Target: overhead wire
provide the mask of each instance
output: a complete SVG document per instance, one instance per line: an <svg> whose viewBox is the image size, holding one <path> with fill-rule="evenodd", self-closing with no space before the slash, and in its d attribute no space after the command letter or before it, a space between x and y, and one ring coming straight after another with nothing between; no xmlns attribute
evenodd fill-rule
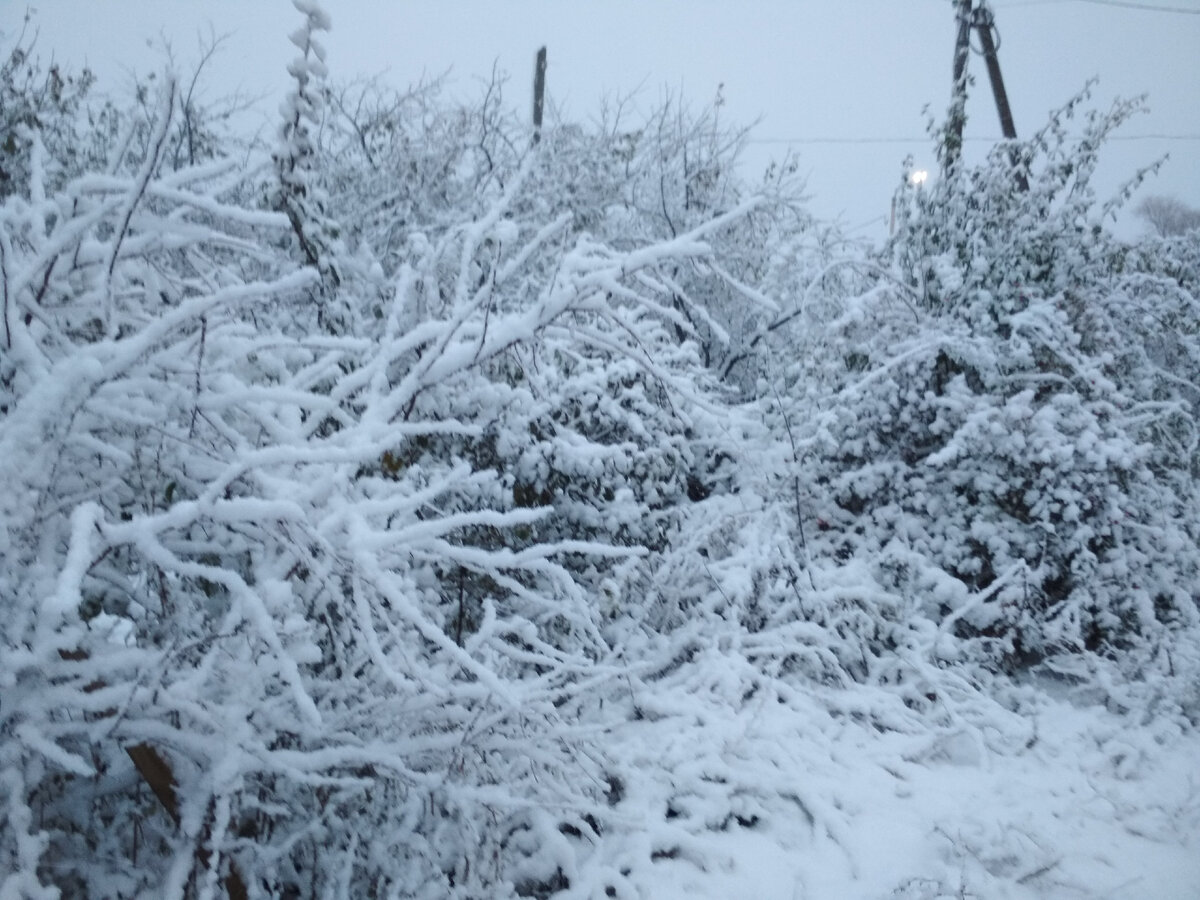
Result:
<svg viewBox="0 0 1200 900"><path fill-rule="evenodd" d="M754 145L817 144L828 144L833 145L926 143L931 137L849 137L819 136L817 137L791 138L768 137L764 138L749 138L745 143ZM1008 8L1037 6L1073 2L1080 2L1149 11L1200 15L1200 9L1194 9L1133 2L1129 0L1018 0L1018 2L996 3L997 7ZM1200 133L1188 134L1147 133L1128 135L1112 135L1107 138L1111 141L1124 141L1195 142L1200 140ZM972 136L962 138L967 142L981 142L996 143L1005 139L998 137L984 137ZM992 21L989 25L993 31L997 48L1000 42L999 30ZM977 53L982 52L972 45L971 49Z"/></svg>
<svg viewBox="0 0 1200 900"><path fill-rule="evenodd" d="M1053 5L1069 2L1087 3L1098 5L1142 11L1194 15L1200 15L1200 9L1193 8L1134 2L1130 0L1018 0L1018 2L997 3L996 6L1003 8L1014 8Z"/></svg>
<svg viewBox="0 0 1200 900"><path fill-rule="evenodd" d="M790 138L780 137L748 138L745 143L750 144L884 144L925 143L931 140L930 136L914 137L855 137L819 136ZM1176 134L1150 133L1129 135L1111 135L1106 139L1112 141L1136 141L1191 142L1200 141L1200 134ZM975 136L967 136L962 139L967 142L981 142L996 143L1005 139L1001 137Z"/></svg>

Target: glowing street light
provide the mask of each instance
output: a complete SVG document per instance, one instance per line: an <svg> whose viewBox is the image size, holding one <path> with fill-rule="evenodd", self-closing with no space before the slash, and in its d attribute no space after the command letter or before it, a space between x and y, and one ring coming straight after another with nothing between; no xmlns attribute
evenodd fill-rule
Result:
<svg viewBox="0 0 1200 900"><path fill-rule="evenodd" d="M929 176L929 171L922 169L918 169L911 172L908 176L908 183L914 187L919 191L928 180ZM894 194L891 203L891 209L889 227L889 235L894 234L896 221L896 205L898 194Z"/></svg>

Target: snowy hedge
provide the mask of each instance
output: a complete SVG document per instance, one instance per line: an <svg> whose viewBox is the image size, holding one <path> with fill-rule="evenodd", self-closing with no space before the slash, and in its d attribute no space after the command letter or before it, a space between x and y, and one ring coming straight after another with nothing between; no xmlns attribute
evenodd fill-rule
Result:
<svg viewBox="0 0 1200 900"><path fill-rule="evenodd" d="M1001 753L1027 744L1021 712L1035 702L1007 676L1046 672L1184 729L1200 715L1190 635L1197 629L1197 243L1188 236L1123 248L1104 233L1087 181L1102 139L1131 109L1092 118L1074 145L1064 135L1074 105L1035 138L899 198L898 232L881 257L810 221L787 165L754 190L735 177L739 131L670 104L643 122L547 128L536 143L491 90L477 109L449 107L431 85L397 97L374 85L331 87L319 38L329 20L313 2L296 0L304 17L275 145L181 152L202 116L168 77L153 104L107 111L95 154L66 152L84 97L52 105L27 86L21 100L50 119L12 124L0 218L0 590L6 623L0 643L0 897L369 897L634 896L663 859L704 868L706 839L798 815L845 849L847 814L825 793L780 776L783 741L686 756L708 721L782 708L830 734L842 728L930 741L926 756L960 754L965 728ZM652 728L672 729L662 772L647 772ZM816 770L831 766L819 740L795 752Z"/></svg>

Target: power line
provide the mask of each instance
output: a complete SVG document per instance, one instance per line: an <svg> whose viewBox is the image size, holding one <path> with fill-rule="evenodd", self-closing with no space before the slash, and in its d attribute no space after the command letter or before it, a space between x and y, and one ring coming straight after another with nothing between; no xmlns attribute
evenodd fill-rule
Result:
<svg viewBox="0 0 1200 900"><path fill-rule="evenodd" d="M1147 140L1170 141L1200 141L1200 134L1180 134L1176 135L1166 134L1146 134L1142 135L1113 135L1106 140L1119 141Z"/></svg>
<svg viewBox="0 0 1200 900"><path fill-rule="evenodd" d="M930 140L929 136L916 138L896 137L828 137L782 138L778 137L764 138L749 138L745 143L752 144L885 144L908 143L924 143ZM969 138L966 140L984 140L980 138Z"/></svg>
<svg viewBox="0 0 1200 900"><path fill-rule="evenodd" d="M932 140L929 136L913 137L805 137L789 138L781 137L749 138L745 143L758 145L765 144L828 144L841 145L864 144L923 144ZM1112 135L1105 139L1111 141L1137 141L1192 142L1200 141L1200 134L1178 134L1148 133L1129 135ZM980 142L997 143L1005 139L1000 137L971 136L963 138L965 142Z"/></svg>
<svg viewBox="0 0 1200 900"><path fill-rule="evenodd" d="M1003 8L1013 8L1061 4L1067 2L1076 2L1151 12L1158 12L1191 15L1200 15L1200 9L1133 2L1129 0L1022 0L1022 2L1016 2L997 4Z"/></svg>

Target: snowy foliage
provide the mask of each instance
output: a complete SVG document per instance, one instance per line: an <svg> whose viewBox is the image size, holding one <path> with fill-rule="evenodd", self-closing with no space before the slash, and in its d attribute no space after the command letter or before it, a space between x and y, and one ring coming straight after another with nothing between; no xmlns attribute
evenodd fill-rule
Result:
<svg viewBox="0 0 1200 900"><path fill-rule="evenodd" d="M740 133L721 124L718 103L693 117L673 102L636 124L613 112L594 131L556 122L537 140L504 109L497 83L476 107L451 107L428 85L397 96L375 84L331 87L318 37L331 23L315 2L294 0L303 18L278 142L269 155L178 153L188 101L170 78L93 165L82 165L51 136L78 125L76 106L18 129L4 159L20 173L0 208L0 593L6 615L0 653L0 898L598 897L737 896L795 858L785 897L1104 896L1118 890L1133 861L1094 873L1104 830L1077 810L1084 791L1147 852L1200 830L1200 799L1180 787L1200 719L1196 459L1198 249L1194 234L1123 248L1103 233L1086 181L1102 139L1130 109L1094 117L1073 146L1060 116L1038 137L900 200L899 231L881 258L809 219L789 164L752 189L735 176ZM1007 797L997 818L947 800L941 785ZM869 831L909 817L893 853ZM1042 779L1036 803L1011 785Z"/></svg>
<svg viewBox="0 0 1200 900"><path fill-rule="evenodd" d="M498 879L506 822L538 803L579 797L577 779L601 782L578 725L562 718L560 706L617 674L593 598L604 571L662 542L707 446L692 418L703 378L693 350L668 333L662 271L694 267L710 255L703 234L729 225L729 216L662 243L621 251L565 234L566 222L507 219L537 158L533 153L487 212L430 240L413 236L413 257L398 268L383 326L364 336L315 337L297 329L321 272L294 268L280 241L292 218L226 204L256 173L226 161L170 173L157 153L131 178L83 176L48 196L40 184L4 208L6 483L24 485L5 501L4 595L19 598L6 631L3 761L11 821L4 849L9 891L31 891L40 878L85 896L164 883L164 896L209 895L222 878L269 889L440 896ZM164 91L156 130L163 148L177 98ZM138 786L134 765L159 796L160 811ZM144 771L147 757L168 773L156 781Z"/></svg>
<svg viewBox="0 0 1200 900"><path fill-rule="evenodd" d="M43 145L50 148L49 156L54 165L77 171L104 160L96 155L94 145L78 119L94 83L94 77L86 68L76 75L54 64L44 74L36 61L34 40L28 36L32 16L27 11L22 29L10 46L4 46L10 36L0 32L0 126L0 198L26 193L31 189L30 168L34 163L26 147L30 134L36 130ZM56 173L51 173L52 183L60 183Z"/></svg>
<svg viewBox="0 0 1200 900"><path fill-rule="evenodd" d="M891 273L869 291L823 313L821 345L803 357L786 379L808 398L792 408L817 422L805 450L814 457L815 487L835 555L874 560L889 588L924 598L926 613L952 634L979 640L986 661L1020 667L1057 653L1157 646L1164 630L1196 619L1195 494L1191 475L1195 445L1191 385L1164 366L1159 315L1187 318L1194 298L1178 287L1118 271L1121 252L1094 217L1088 181L1102 138L1132 111L1120 105L1107 115L1091 114L1077 146L1064 138L1073 105L1028 143L1000 149L980 168L959 167L933 187L901 191L899 230L889 249ZM1198 349L1193 339L1180 332L1171 351L1186 358ZM1014 157L1029 188L1016 187Z"/></svg>
<svg viewBox="0 0 1200 900"><path fill-rule="evenodd" d="M304 16L304 24L290 35L290 40L300 52L287 69L295 83L279 109L282 118L278 143L273 155L277 179L271 205L287 216L304 262L317 269L322 278L317 296L317 323L327 333L337 335L353 330L351 305L340 289L346 276L341 261L345 256L338 225L327 214L328 199L320 184L316 169L317 135L322 123L327 71L324 47L316 33L330 29L330 18L321 8L309 0L294 0L294 5Z"/></svg>

